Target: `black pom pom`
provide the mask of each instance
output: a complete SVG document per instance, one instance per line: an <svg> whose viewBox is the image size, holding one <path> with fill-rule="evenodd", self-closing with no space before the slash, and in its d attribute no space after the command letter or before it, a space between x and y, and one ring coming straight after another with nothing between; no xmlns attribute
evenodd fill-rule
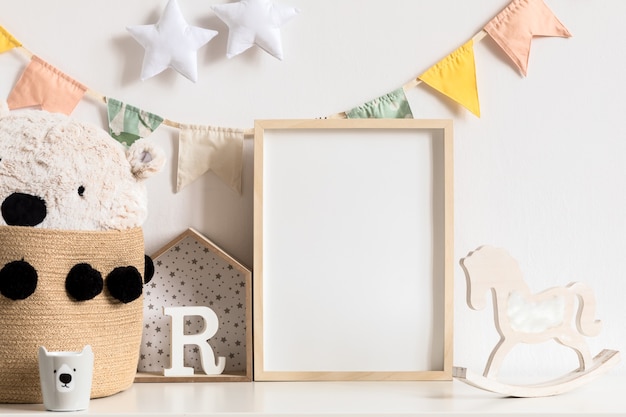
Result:
<svg viewBox="0 0 626 417"><path fill-rule="evenodd" d="M145 255L144 280L144 284L150 282L154 275L155 271L154 265L153 261L150 256L146 255Z"/></svg>
<svg viewBox="0 0 626 417"><path fill-rule="evenodd" d="M6 198L2 203L0 209L2 215L6 223L13 226L34 226L40 223L45 219L47 212L45 200L37 196L21 193L13 193Z"/></svg>
<svg viewBox="0 0 626 417"><path fill-rule="evenodd" d="M71 297L78 301L84 301L92 299L102 292L103 288L103 281L101 273L86 263L80 263L71 268L67 276L65 284L66 290Z"/></svg>
<svg viewBox="0 0 626 417"><path fill-rule="evenodd" d="M142 277L138 270L133 266L129 266L125 267L118 267L109 273L106 279L106 285L109 292L112 296L123 303L128 303L140 297L142 293Z"/></svg>
<svg viewBox="0 0 626 417"><path fill-rule="evenodd" d="M33 294L36 288L38 279L36 270L26 261L21 260L8 263L0 270L0 293L6 297L13 300L23 300Z"/></svg>

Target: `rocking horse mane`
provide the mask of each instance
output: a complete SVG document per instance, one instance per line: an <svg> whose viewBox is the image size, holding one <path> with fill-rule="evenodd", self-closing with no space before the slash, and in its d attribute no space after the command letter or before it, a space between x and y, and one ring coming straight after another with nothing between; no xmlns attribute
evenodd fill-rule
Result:
<svg viewBox="0 0 626 417"><path fill-rule="evenodd" d="M505 291L510 292L514 290L525 295L530 293L529 289L524 280L522 272L516 260L512 257L503 249L490 246L482 246L477 249L469 253L468 256L460 260L460 264L464 272L467 283L467 302L470 307L475 310L479 310L485 307L486 303L486 295L491 288L495 291ZM509 271L507 275L502 275L500 271Z"/></svg>

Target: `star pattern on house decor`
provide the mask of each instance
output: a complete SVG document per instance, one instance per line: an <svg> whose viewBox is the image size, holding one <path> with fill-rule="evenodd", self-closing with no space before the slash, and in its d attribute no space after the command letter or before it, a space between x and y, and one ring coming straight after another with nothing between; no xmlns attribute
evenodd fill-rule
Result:
<svg viewBox="0 0 626 417"><path fill-rule="evenodd" d="M238 2L211 6L212 10L229 28L229 33L227 47L227 57L231 58L256 45L278 59L283 60L282 41L280 27L299 13L297 8L274 5L270 0L242 0Z"/></svg>
<svg viewBox="0 0 626 417"><path fill-rule="evenodd" d="M169 0L158 22L151 25L138 25L126 27L130 33L145 49L144 57L140 79L145 80L158 74L168 68L172 68L193 82L197 82L197 50L217 35L217 31L189 25L184 18L178 4L177 0Z"/></svg>
<svg viewBox="0 0 626 417"><path fill-rule="evenodd" d="M208 342L217 357L222 356L226 358L226 373L236 374L245 372L248 366L247 360L247 321L246 310L249 309L247 297L247 271L214 246L204 246L210 244L202 236L189 229L173 243L166 245L165 250L154 258L155 273L153 279L144 288L143 332L138 369L142 372L161 372L171 364L171 319L163 313L163 307L181 307L206 306L215 312L220 322L217 332ZM185 366L194 367L199 374L203 372L199 350L195 345L186 345L184 353ZM188 316L185 320L185 334L196 334L202 331L206 323L200 316Z"/></svg>

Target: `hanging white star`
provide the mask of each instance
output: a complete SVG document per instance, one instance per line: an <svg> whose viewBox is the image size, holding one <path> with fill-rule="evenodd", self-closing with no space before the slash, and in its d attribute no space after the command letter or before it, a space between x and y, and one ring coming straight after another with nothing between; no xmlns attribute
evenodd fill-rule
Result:
<svg viewBox="0 0 626 417"><path fill-rule="evenodd" d="M292 7L285 7L274 5L268 0L242 0L236 3L210 6L216 15L228 26L229 30L227 49L227 57L231 58L243 52L256 44L277 59L282 60L283 56L280 27L289 20L299 13L299 9Z"/></svg>
<svg viewBox="0 0 626 417"><path fill-rule="evenodd" d="M176 0L169 0L158 23L151 25L139 25L126 27L131 34L145 49L141 75L141 79L145 80L158 74L169 67L175 70L193 82L197 82L197 50L218 34L216 31L188 25L183 16Z"/></svg>

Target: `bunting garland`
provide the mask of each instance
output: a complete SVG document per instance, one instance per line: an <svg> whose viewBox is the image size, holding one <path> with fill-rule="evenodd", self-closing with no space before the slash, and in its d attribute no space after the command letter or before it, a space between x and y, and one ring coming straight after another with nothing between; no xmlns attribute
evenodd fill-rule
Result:
<svg viewBox="0 0 626 417"><path fill-rule="evenodd" d="M0 53L15 49L25 52L30 61L6 100L11 109L37 105L46 110L70 114L86 93L95 97L107 105L109 128L112 137L128 145L141 137L147 136L162 124L180 129L178 166L176 191L179 191L209 170L217 175L234 190L241 193L242 152L244 136L251 136L255 130L180 124L94 92L30 52L0 25ZM517 67L523 76L527 75L528 61L532 39L537 36L571 37L570 33L542 0L514 0L484 26L481 31L460 47L415 78L391 92L345 112L331 115L326 118L410 118L414 117L404 91L424 83L464 107L479 118L480 112L474 51L474 45L487 35L491 36Z"/></svg>

